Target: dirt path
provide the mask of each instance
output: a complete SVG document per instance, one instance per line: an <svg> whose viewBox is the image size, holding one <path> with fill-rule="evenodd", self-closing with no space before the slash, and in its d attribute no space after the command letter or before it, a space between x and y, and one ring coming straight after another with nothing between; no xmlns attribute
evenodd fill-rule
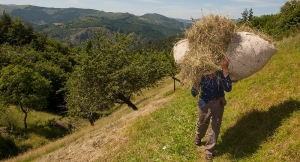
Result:
<svg viewBox="0 0 300 162"><path fill-rule="evenodd" d="M95 131L88 133L82 137L53 152L50 153L43 156L36 161L46 162L55 161L55 162L60 161L85 162L96 161L100 159L105 159L106 156L115 151L120 147L121 143L126 142L127 138L128 138L125 131L131 124L134 120L140 117L147 115L152 112L156 110L166 104L170 101L173 95L168 95L170 96L159 98L151 102L151 104L147 104L146 106L142 107L137 111L134 111L128 114L126 114L116 121L107 125L106 125ZM172 90L172 84L163 88L161 91Z"/></svg>

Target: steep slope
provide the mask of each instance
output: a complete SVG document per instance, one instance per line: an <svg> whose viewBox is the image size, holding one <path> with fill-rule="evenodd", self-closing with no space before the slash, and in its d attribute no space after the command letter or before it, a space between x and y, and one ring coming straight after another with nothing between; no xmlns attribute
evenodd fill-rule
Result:
<svg viewBox="0 0 300 162"><path fill-rule="evenodd" d="M136 119L141 118L148 115L154 111L162 107L169 102L174 96L174 84L172 79L169 77L159 83L158 87L144 91L142 96L136 96L135 102L139 109L138 111L133 111L126 106L124 106L110 116L101 119L96 122L94 127L90 126L87 128L74 133L71 135L53 142L36 150L29 151L26 153L5 161L53 161L94 161L98 159L102 159L109 155L114 150L118 149L121 143L126 143L127 138L126 131ZM176 88L179 88L176 82ZM76 140L73 141L74 137Z"/></svg>
<svg viewBox="0 0 300 162"><path fill-rule="evenodd" d="M300 35L299 37L286 39L277 43L278 53L274 55L268 63L262 70L250 77L234 84L232 92L225 94L228 101L225 112L220 137L218 143L215 161L299 161L300 138L298 134L300 130L299 124L300 114L300 55L299 51L300 45ZM146 94L145 98L140 100L139 104L141 108L139 112L129 112L124 109L117 113L122 114L120 118L113 120L75 140L65 144L61 148L48 154L42 156L36 161L48 161L52 160L63 161L143 161L204 161L203 147L196 147L193 143L196 113L197 98L192 98L189 92L189 87L179 87L173 94L173 86L172 81L166 82L160 88L154 90L150 93ZM203 142L207 141L205 136Z"/></svg>

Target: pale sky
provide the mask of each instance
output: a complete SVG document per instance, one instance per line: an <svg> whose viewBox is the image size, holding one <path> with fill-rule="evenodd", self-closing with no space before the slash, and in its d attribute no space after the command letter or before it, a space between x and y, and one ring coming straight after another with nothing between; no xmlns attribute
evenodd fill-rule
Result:
<svg viewBox="0 0 300 162"><path fill-rule="evenodd" d="M0 0L0 4L32 5L37 6L45 7L64 8L71 8L69 7L77 8L94 9L107 12L120 12L124 13L127 12L139 16L143 15L147 13L155 13L163 15L169 17L173 18L190 19L191 17L195 19L200 18L204 15L214 13L226 16L227 15L231 18L236 19L241 18L241 14L247 7L248 11L252 7L254 17L255 16L267 15L279 13L281 8L285 3L291 0Z"/></svg>

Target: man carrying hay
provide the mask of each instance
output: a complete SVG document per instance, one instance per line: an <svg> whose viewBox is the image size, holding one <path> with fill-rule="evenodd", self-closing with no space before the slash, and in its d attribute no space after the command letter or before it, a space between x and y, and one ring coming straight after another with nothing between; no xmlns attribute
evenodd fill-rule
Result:
<svg viewBox="0 0 300 162"><path fill-rule="evenodd" d="M201 140L205 135L209 125L210 120L211 118L211 128L209 134L208 140L205 146L207 160L213 160L213 155L217 141L220 130L224 108L226 104L225 95L223 91L230 92L232 88L232 82L229 76L228 69L229 62L225 58L221 63L222 70L209 74L202 76L198 87L192 86L191 92L194 97L197 96L199 87L201 91L200 97L198 103L198 118L196 136L195 140L195 144L199 146L201 145Z"/></svg>
<svg viewBox="0 0 300 162"><path fill-rule="evenodd" d="M208 160L212 159L220 129L224 108L226 104L224 91L230 92L232 88L231 82L241 80L251 75L260 70L277 51L274 45L270 41L272 40L268 36L245 25L239 26L232 20L227 17L211 14L202 18L198 21L194 21L192 27L185 32L185 38L176 43L174 47L174 59L180 68L180 73L184 82L190 83L193 86L191 92L194 97L199 94L200 98L198 102L198 111L199 117L197 125L197 134L195 144L200 145L209 125L210 119L212 119L212 128L209 133L209 138L206 144L206 156ZM228 57L231 61L229 67Z"/></svg>

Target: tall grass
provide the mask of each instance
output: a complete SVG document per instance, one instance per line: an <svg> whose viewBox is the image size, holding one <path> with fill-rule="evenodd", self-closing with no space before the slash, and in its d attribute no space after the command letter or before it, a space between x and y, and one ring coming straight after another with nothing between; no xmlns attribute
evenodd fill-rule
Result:
<svg viewBox="0 0 300 162"><path fill-rule="evenodd" d="M300 36L285 39L277 44L278 49L278 53L274 55L268 63L262 70L250 77L234 84L232 92L225 94L228 102L226 107L214 161L300 161L300 138L299 134L300 106ZM189 87L178 89L173 100L167 105L145 117L139 119L134 122L133 126L128 129L127 135L129 140L120 147L117 151L113 152L107 157L106 161L197 161L204 161L204 148L194 146L193 142L195 130L197 98L193 98L189 92Z"/></svg>
<svg viewBox="0 0 300 162"><path fill-rule="evenodd" d="M19 107L15 106L11 106L6 108L4 113L0 113L0 125L7 130L0 133L0 144L2 148L0 150L0 159L2 159L15 156L19 154L24 153L30 150L34 150L42 146L52 142L70 133L68 126L65 128L55 126L57 120L58 122L62 117L54 114L43 112L33 110L29 111L28 116L26 121L28 125L28 129L24 131L24 124L23 122L24 114Z"/></svg>

